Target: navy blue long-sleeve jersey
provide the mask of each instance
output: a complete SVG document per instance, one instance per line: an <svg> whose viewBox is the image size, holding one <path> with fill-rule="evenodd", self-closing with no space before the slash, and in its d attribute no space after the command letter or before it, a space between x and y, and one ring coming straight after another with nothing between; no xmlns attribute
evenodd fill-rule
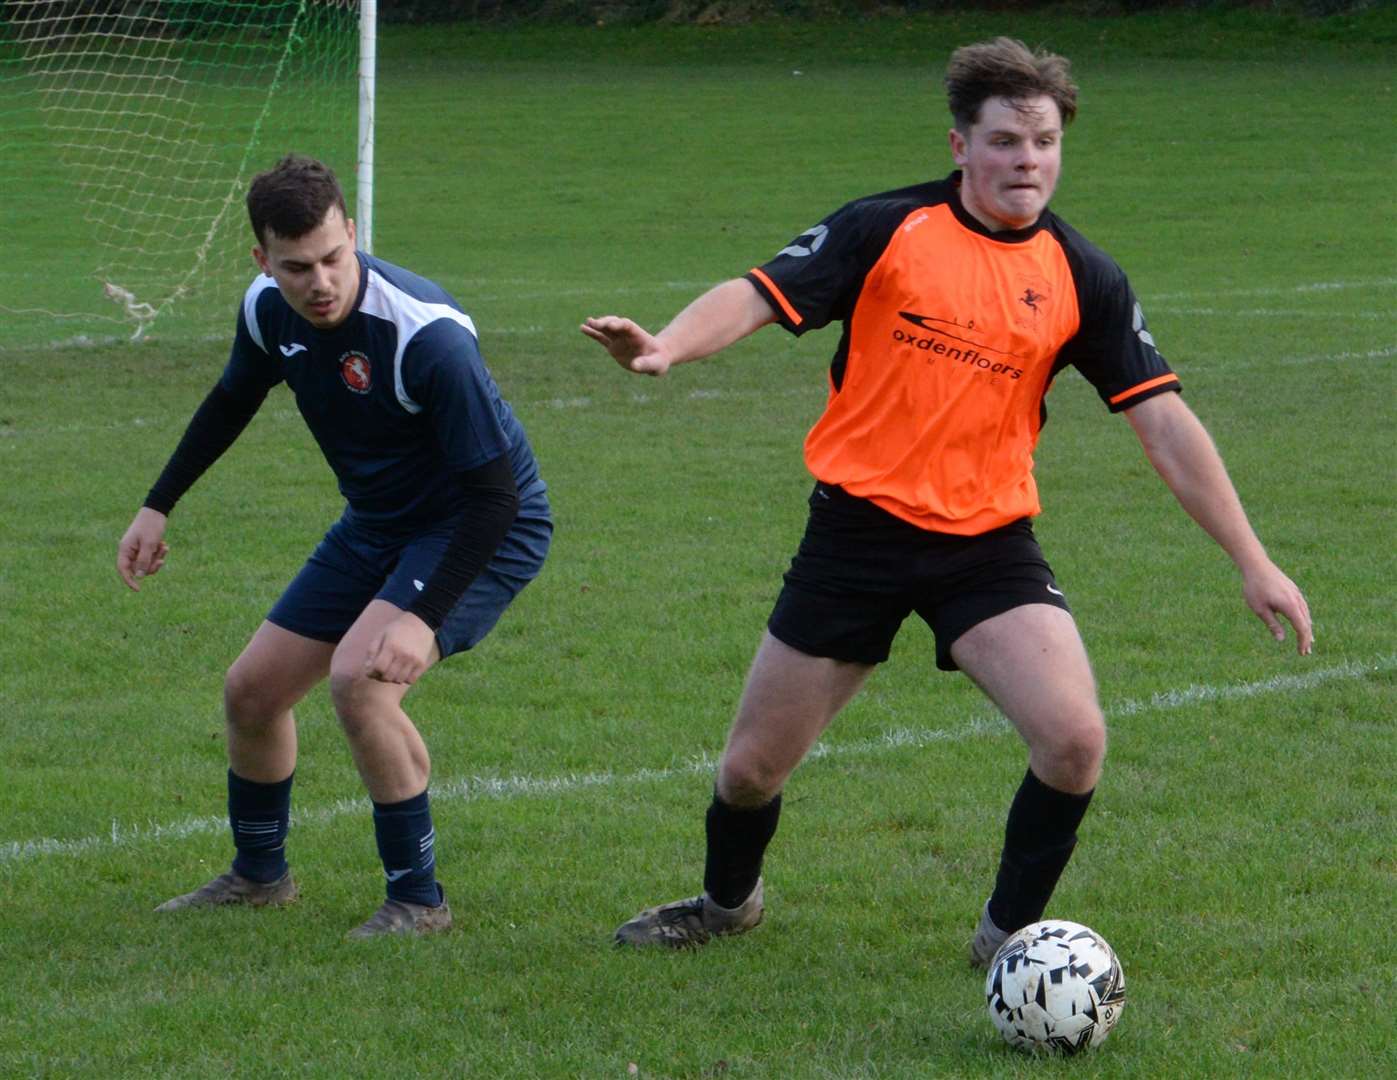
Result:
<svg viewBox="0 0 1397 1080"><path fill-rule="evenodd" d="M460 509L456 476L507 454L521 501L544 487L522 427L498 389L481 356L473 323L451 296L433 282L359 251L360 291L350 315L334 330L317 330L291 308L270 276L260 275L247 290L239 313L235 340L219 385L232 401L251 413L275 384L284 380L295 395L298 407L337 478L351 520L373 528L403 532L450 517Z"/></svg>

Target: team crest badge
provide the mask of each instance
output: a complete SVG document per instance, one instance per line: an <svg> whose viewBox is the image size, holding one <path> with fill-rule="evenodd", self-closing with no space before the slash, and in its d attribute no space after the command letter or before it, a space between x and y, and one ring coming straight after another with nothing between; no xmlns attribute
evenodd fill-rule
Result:
<svg viewBox="0 0 1397 1080"><path fill-rule="evenodd" d="M1049 286L1044 279L1036 277L1020 277L1019 282L1019 290L1016 296L1013 309L1015 322L1022 326L1033 327L1041 316L1045 314L1051 301Z"/></svg>
<svg viewBox="0 0 1397 1080"><path fill-rule="evenodd" d="M350 391L359 394L367 394L372 386L371 364L368 357L359 351L349 351L340 358L340 372L343 382Z"/></svg>

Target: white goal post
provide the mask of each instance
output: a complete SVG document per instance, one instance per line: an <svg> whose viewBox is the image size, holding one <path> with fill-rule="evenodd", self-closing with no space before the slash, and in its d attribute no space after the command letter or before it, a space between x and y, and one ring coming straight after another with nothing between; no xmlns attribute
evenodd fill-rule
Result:
<svg viewBox="0 0 1397 1080"><path fill-rule="evenodd" d="M365 247L372 243L376 0L0 0L0 233L6 237L6 260L0 260L0 346L111 336L139 337L167 325L173 331L224 329L253 269L243 199L249 179L289 151L307 152L328 162L342 178Z"/></svg>
<svg viewBox="0 0 1397 1080"><path fill-rule="evenodd" d="M356 235L358 244L365 252L372 253L374 169L377 27L377 0L360 0L360 34L357 162L357 196L355 201Z"/></svg>

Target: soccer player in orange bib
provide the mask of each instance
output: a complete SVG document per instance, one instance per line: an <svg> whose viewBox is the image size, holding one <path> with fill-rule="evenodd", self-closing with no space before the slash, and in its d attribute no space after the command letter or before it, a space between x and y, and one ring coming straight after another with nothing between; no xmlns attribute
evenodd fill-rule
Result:
<svg viewBox="0 0 1397 1080"><path fill-rule="evenodd" d="M1045 415L1044 398L1057 372L1071 364L1091 382L1110 412L1124 412L1152 464L1181 504L1237 564L1246 602L1279 641L1289 620L1302 655L1312 650L1311 621L1303 594L1270 560L1253 531L1209 435L1180 397L1180 381L1157 350L1126 276L1115 262L1047 208L1060 174L1063 130L1076 113L1076 92L1066 59L1002 38L957 49L946 72L955 171L946 178L853 201L797 237L768 262L699 296L657 335L617 315L588 318L581 328L630 372L661 376L673 365L705 357L775 321L795 335L839 321L843 331L830 366L827 406L805 440L805 460L815 479L807 527L754 659L720 763L708 816L704 893L643 911L616 931L619 944L685 947L753 928L763 918L762 862L778 823L783 785L827 725L885 659L902 621L914 611L935 633L937 667L966 673L1011 721L1028 746L1028 769L1009 809L998 875L970 943L970 962L984 968L1008 934L1040 918L1074 848L1078 829L1101 773L1107 735L1090 664L1067 601L1034 537L1030 519L1040 511L1031 458Z"/></svg>

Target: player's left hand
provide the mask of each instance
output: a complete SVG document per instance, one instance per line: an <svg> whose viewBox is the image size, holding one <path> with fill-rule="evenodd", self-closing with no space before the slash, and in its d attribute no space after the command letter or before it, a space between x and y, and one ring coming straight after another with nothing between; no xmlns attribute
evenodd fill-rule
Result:
<svg viewBox="0 0 1397 1080"><path fill-rule="evenodd" d="M1311 618L1306 600L1300 589L1274 564L1267 561L1262 567L1243 575L1243 592L1246 603L1268 627L1274 639L1279 642L1285 639L1285 628L1278 616L1284 616L1294 627L1299 655L1311 654L1313 643L1313 632Z"/></svg>
<svg viewBox="0 0 1397 1080"><path fill-rule="evenodd" d="M435 634L431 627L415 615L405 612L386 626L370 647L365 658L364 669L366 677L383 682L412 685L430 665L435 641Z"/></svg>

